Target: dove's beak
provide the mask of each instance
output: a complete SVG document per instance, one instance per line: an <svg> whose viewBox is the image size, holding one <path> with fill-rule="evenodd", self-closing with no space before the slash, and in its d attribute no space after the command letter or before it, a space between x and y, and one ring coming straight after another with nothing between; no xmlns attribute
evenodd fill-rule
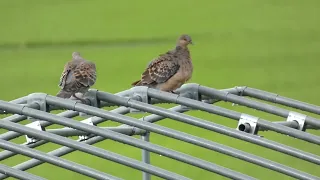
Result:
<svg viewBox="0 0 320 180"><path fill-rule="evenodd" d="M190 43L191 45L195 45L194 44L191 40Z"/></svg>

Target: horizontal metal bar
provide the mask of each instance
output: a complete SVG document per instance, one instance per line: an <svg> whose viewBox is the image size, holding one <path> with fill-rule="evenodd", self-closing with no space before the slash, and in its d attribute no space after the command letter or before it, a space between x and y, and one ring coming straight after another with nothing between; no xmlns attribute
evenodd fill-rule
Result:
<svg viewBox="0 0 320 180"><path fill-rule="evenodd" d="M22 135L24 135L18 132L10 131L3 134L0 134L0 139L6 140L10 140L18 137ZM80 112L72 111L66 111L56 115L63 117L67 117L69 118L77 116L79 113ZM46 127L52 125L53 123L46 121L41 121L41 126ZM21 115L23 116L20 116L18 115L14 115L16 119L21 119L27 116ZM5 118L2 119L2 120L6 121L10 121L6 119L11 117L12 116ZM11 122L13 122L12 120Z"/></svg>
<svg viewBox="0 0 320 180"><path fill-rule="evenodd" d="M147 130L153 132L167 136L197 145L203 147L238 158L282 173L293 177L305 179L303 178L315 178L311 175L294 169L272 161L232 148L197 137L184 133L160 126L144 122L131 120L129 117L124 117L120 118L115 116L109 115L111 120L127 124ZM167 115L171 118L172 117L176 118L176 115L182 119L183 116L187 118L181 121L184 121L191 116L189 116L170 111L165 109L140 102L134 100L130 100L124 99L108 93L102 92L98 92L98 98L104 101L108 101L113 103L117 103L121 105L126 106L156 114ZM73 106L76 110L88 113L93 113L94 110L92 110L88 107L84 108L77 108L77 105ZM317 162L319 165L320 159L313 159L312 160ZM100 116L102 116L109 113L102 113L101 111ZM239 131L238 131L238 133L244 133ZM98 115L97 113L93 115Z"/></svg>
<svg viewBox="0 0 320 180"><path fill-rule="evenodd" d="M226 101L235 103L241 105L242 105L259 110L273 114L279 116L287 118L290 112L289 110L280 108L272 105L259 102L242 97L226 92L224 92L217 90L213 88L203 86L199 86L199 93L212 97ZM320 120L312 117L307 116L306 121L307 124L320 128Z"/></svg>
<svg viewBox="0 0 320 180"><path fill-rule="evenodd" d="M164 178L176 180L180 179L184 180L189 179L182 176L160 168L150 165L141 162L134 159L123 156L103 149L92 146L63 137L43 131L37 131L31 128L18 124L10 122L4 121L0 121L0 127L14 131L16 131L41 139L77 149L84 152L106 159L137 169L148 172L156 176ZM71 123L63 123L71 120L67 119L68 118L59 117L48 113L48 117L50 114L53 118L51 119L63 119L61 123L56 123L59 124L66 125L71 127L73 123L74 124L79 124L79 126L84 126L84 127L88 126L95 130L96 134L100 134L101 129L82 123L77 122ZM46 112L30 109L26 109L33 111L38 111L38 114ZM14 111L15 114L19 112ZM105 133L107 131L101 130ZM8 111L10 109L5 109Z"/></svg>
<svg viewBox="0 0 320 180"><path fill-rule="evenodd" d="M29 173L27 172L21 171L7 166L3 164L0 164L0 173L5 174L9 176L17 178L23 180L46 180L46 179Z"/></svg>
<svg viewBox="0 0 320 180"><path fill-rule="evenodd" d="M184 162L189 164L218 174L230 176L231 178L242 179L246 179L251 177L242 174L223 167L217 165L204 160L193 157L189 155L174 151L164 147L150 143L142 141L138 139L114 132L100 129L100 128L88 125L57 116L40 111L28 108L20 109L16 107L12 106L10 107L6 106L7 110L19 112L35 118L39 118L59 124L93 133L94 134L101 136L144 149ZM87 110L91 110L99 112L107 112L112 114L116 116L126 117L128 116L121 115L86 105L78 103L74 101L69 100L61 101L61 98L51 96L47 96L46 100L48 104L53 105L58 105L60 106L64 104L63 108L73 108L78 111L97 116L112 120L112 116L107 116L96 113L94 114L86 111L80 110L78 109L82 107ZM1 108L3 103L6 104L3 101L0 105ZM133 121L137 121L133 117Z"/></svg>
<svg viewBox="0 0 320 180"><path fill-rule="evenodd" d="M33 149L15 144L11 142L3 140L0 139L0 147L4 149L12 151L32 158L36 158L45 162L64 168L93 178L108 180L120 180L120 178L115 177L105 173L101 172L89 167L81 165L71 161L60 158L55 156L49 155L45 153L38 150Z"/></svg>
<svg viewBox="0 0 320 180"><path fill-rule="evenodd" d="M320 106L315 105L307 103L293 99L281 96L277 94L261 90L248 87L244 87L246 88L243 88L243 95L249 96L255 98L271 102L291 107L305 111L317 114L320 114Z"/></svg>

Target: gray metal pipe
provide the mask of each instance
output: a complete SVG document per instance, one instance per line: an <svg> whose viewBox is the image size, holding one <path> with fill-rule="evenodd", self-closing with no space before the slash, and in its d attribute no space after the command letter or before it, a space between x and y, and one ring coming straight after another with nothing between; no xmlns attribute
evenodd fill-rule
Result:
<svg viewBox="0 0 320 180"><path fill-rule="evenodd" d="M4 160L5 159L9 158L17 154L17 153L6 150L4 150L0 152L0 161ZM34 143L30 144L23 143L25 144L21 144L21 146L25 146L30 148L34 148L42 145L48 142L41 140Z"/></svg>
<svg viewBox="0 0 320 180"><path fill-rule="evenodd" d="M160 126L153 124L148 123L141 121L137 121L133 118L122 116L98 109L81 104L75 103L70 104L70 103L61 101L57 102L56 97L47 96L47 103L52 104L59 103L59 106L66 108L73 108L78 111L97 116L108 118L117 122L123 123L144 129L153 132L160 134L178 139L187 142L191 142L196 145L220 152L225 154L245 160L256 164L261 166L266 167L285 174L295 177L304 178L308 179L308 175L310 179L314 178L308 174L280 164L272 161L267 160L263 158L256 156L216 143L184 133ZM136 101L118 97L118 96L107 93L98 92L98 98L106 101L111 98L112 99L110 102L119 104L125 106L130 106L131 102L134 102L140 104L140 106L134 106L135 109L145 110L145 108L149 106L147 104ZM315 160L319 163L319 159ZM161 108L157 110L161 111ZM170 114L175 112L169 112ZM180 113L179 116L183 116Z"/></svg>
<svg viewBox="0 0 320 180"><path fill-rule="evenodd" d="M155 98L162 99L166 99L166 101L183 105L215 114L233 119L238 121L241 117L241 113L231 110L212 105L194 100L170 93L165 92L161 92L157 90L149 88L148 91L148 95ZM273 123L263 119L259 118L257 123L261 127L267 129L272 130L276 132L292 136L293 137L300 139L316 144L320 145L320 137L314 135L309 133L304 132L284 126L276 124ZM205 92L201 91L201 93L203 93L206 95L210 95L210 93L205 94Z"/></svg>
<svg viewBox="0 0 320 180"><path fill-rule="evenodd" d="M84 135L88 134L88 133L74 129L68 128L60 128L62 129L57 129L47 130L45 131L59 135L67 135L65 136L71 135L69 136L78 135ZM133 127L123 126L122 125L118 127L110 127L107 129L111 130L125 134L132 134L133 132ZM8 151L5 150L5 151L0 152L0 161L13 156L17 154L16 153ZM129 113L129 109L125 107L121 107L117 108L110 111L113 112L121 114L125 114ZM25 145L28 147L33 148L34 148L44 144L48 142L41 140L34 143ZM91 117L91 121L92 120L94 124L98 124L102 122L102 118L96 117Z"/></svg>
<svg viewBox="0 0 320 180"><path fill-rule="evenodd" d="M33 104L19 104L17 105L29 107L31 108L38 109L40 108L39 104L35 103ZM11 120L13 122L20 122L15 119L19 116L12 115L15 117L11 118L9 118L5 121ZM9 114L9 113L4 111L0 109L0 114Z"/></svg>
<svg viewBox="0 0 320 180"><path fill-rule="evenodd" d="M18 132L10 131L3 134L0 134L0 139L6 140L10 140L18 137L22 135L24 135ZM71 118L76 116L80 113L79 112L73 111L67 111L57 114L59 116ZM52 125L53 123L46 121L41 121L41 126L46 127ZM25 120L27 116L21 115L23 116L17 115L12 115L14 116L16 116L12 118L20 119L25 118ZM11 115L10 117L4 118L1 120L8 121L10 120L6 118L8 118L13 117ZM15 121L10 121L13 122Z"/></svg>
<svg viewBox="0 0 320 180"><path fill-rule="evenodd" d="M148 164L150 164L150 152L148 150L142 149L142 162L144 162ZM144 133L141 137L141 140L148 142L149 142L150 137L150 133L148 132ZM150 174L146 172L142 172L143 180L149 180L151 179L151 175Z"/></svg>
<svg viewBox="0 0 320 180"><path fill-rule="evenodd" d="M10 103L21 104L26 104L27 102L27 100L28 96L25 96L18 98L14 100L10 101Z"/></svg>
<svg viewBox="0 0 320 180"><path fill-rule="evenodd" d="M287 121L280 121L278 122L274 122L272 123L278 124L280 125L289 127L294 129L298 129L299 127L299 126L298 122L294 121L289 121L291 122ZM268 131L269 129L264 128L260 127L259 126L259 131Z"/></svg>
<svg viewBox="0 0 320 180"><path fill-rule="evenodd" d="M83 131L75 129L69 128L62 128L58 129L47 129L46 131L54 134L66 137L77 136L86 135L90 134L90 133ZM133 127L128 126L126 127L99 127L99 128L113 131L118 132L124 134L128 134L133 133ZM126 133L129 132L131 133Z"/></svg>
<svg viewBox="0 0 320 180"><path fill-rule="evenodd" d="M165 148L161 146L139 140L135 138L111 131L103 130L97 127L89 125L51 114L37 110L25 107L23 108L10 104L6 102L0 101L0 107L8 111L12 111L19 114L24 114L32 117L49 121L59 124L78 129L111 139L137 147L148 150L155 153L161 154L168 157L193 165L224 176L236 179L252 179L252 177L245 175L203 160L178 152ZM126 116L117 114L106 111L93 107L75 102L76 101L67 100L61 101L61 98L51 96L47 96L46 100L49 105L62 105L65 101L65 106L60 107L67 108L74 107L76 109L77 106L82 107L87 110L77 110L84 113L89 114L88 110L92 110L99 112L107 112L117 116L128 117ZM93 115L98 116L100 115L96 113L96 114L91 113ZM107 116L100 116L104 118L110 118ZM113 116L110 116L111 121ZM135 121L137 119L131 118Z"/></svg>
<svg viewBox="0 0 320 180"><path fill-rule="evenodd" d="M16 132L9 131L9 132L2 134L0 134L0 139L9 140L10 140L18 137L22 135ZM14 122L19 122L23 120L27 119L27 116L21 115L14 115L7 117L2 119L2 120ZM71 118L79 115L79 113L75 111L64 111L66 112L59 113L58 116L61 116ZM126 90L115 94L121 96L127 97L131 95L133 93L132 90ZM52 123L50 122L45 121L41 121L41 126L46 127L52 125ZM112 104L105 102L101 102L101 107L109 106L113 105ZM96 123L103 121L101 118L95 117L94 120L96 119ZM35 103L30 106L32 107L36 106L37 108L35 109L39 109L39 105ZM23 97L23 102L26 103L27 101L28 96L24 96L26 97ZM13 102L22 102L19 97L19 99L16 101L10 101Z"/></svg>
<svg viewBox="0 0 320 180"><path fill-rule="evenodd" d="M71 161L60 158L55 156L49 155L45 153L38 150L32 149L18 145L8 141L2 140L0 138L0 147L14 152L28 156L32 158L35 158L66 169L94 178L98 179L111 180L120 180L120 178L115 177L105 173L101 172L89 167L81 165Z"/></svg>
<svg viewBox="0 0 320 180"><path fill-rule="evenodd" d="M45 130L48 132L62 136L73 136L88 135L88 133L74 129L68 128L63 128L59 129ZM111 130L117 132L128 135L131 135L135 133L134 127L131 127L126 125L122 125L118 127L105 127L105 129ZM0 152L0 161L16 155L16 154L17 153L5 150ZM31 144L22 144L22 145L30 148L34 148L43 145L47 143L46 141L41 140ZM143 133L143 131L136 131L139 133Z"/></svg>
<svg viewBox="0 0 320 180"><path fill-rule="evenodd" d="M0 173L5 174L9 176L17 178L21 180L46 180L46 179L29 173L27 172L21 171L7 166L3 164L0 164Z"/></svg>
<svg viewBox="0 0 320 180"><path fill-rule="evenodd" d="M2 120L7 121L9 121L17 123L19 122L27 119L27 116L15 114L10 116L9 116L2 119Z"/></svg>
<svg viewBox="0 0 320 180"><path fill-rule="evenodd" d="M111 94L102 92L98 92L98 97L102 100L110 101L120 104L124 106L130 107L151 113L161 115L161 116L173 119L199 127L210 130L216 132L239 139L253 143L261 146L281 152L319 165L320 163L320 157L316 155L288 146L272 141L265 139L260 138L256 136L247 133L243 133L231 128L227 127L208 121L198 118L168 110L160 107L150 105L140 102L132 100L118 100L120 99ZM198 106L208 108L207 106L213 106L207 104L192 100L193 104L202 103ZM168 98L170 93L166 93L165 97L169 100ZM162 92L159 92L155 94L162 94ZM138 127L138 124L134 124L134 126ZM142 128L146 130L146 127Z"/></svg>
<svg viewBox="0 0 320 180"><path fill-rule="evenodd" d="M75 149L106 159L137 169L148 172L156 176L168 179L176 180L180 180L180 179L184 180L189 179L182 176L162 169L154 166L143 163L134 159L130 158L93 146L79 142L63 137L43 131L35 131L34 129L10 122L4 121L0 121L0 127L14 131L16 131L41 139L62 145L74 148ZM97 127L92 126L77 122L70 123L72 128L72 124L79 124L79 126L91 126L87 129L95 129L95 134L98 134L101 129ZM54 120L55 119L60 119L65 122L70 121L69 119L49 114L47 115L55 116ZM59 124L63 124L67 125L69 123L56 123ZM14 110L4 109L8 111ZM14 113L19 113L15 111ZM44 113L46 112L38 111ZM107 132L103 130L101 131ZM32 110L34 109L29 109Z"/></svg>
<svg viewBox="0 0 320 180"><path fill-rule="evenodd" d="M128 135L140 135L145 133L145 130L139 129L134 127L130 127L126 125L121 125L114 129L115 130L120 130L116 132L119 132ZM22 170L26 170L34 167L39 165L43 163L42 161L35 159L31 159L15 166L14 168ZM64 147L59 148L48 153L48 154L60 157L67 154L75 151L76 149L64 146ZM89 139L82 141L82 143L90 144L94 144L99 142L105 140L105 138L100 136L97 136L89 135ZM142 120L150 122L155 122L160 120L164 118L164 117L152 114L142 118L139 120ZM182 108L181 106L177 106L170 109L170 110L179 112L183 112L186 111L186 108ZM112 112L116 112L120 114L126 114L126 110L121 108L116 108L118 109L112 110ZM48 141L41 140L37 142L26 146L29 146L34 145L34 147L37 147L36 143L37 144L42 142L46 143ZM126 129L129 127L130 131ZM11 151L7 151L5 152L9 152ZM1 180L1 175L0 178Z"/></svg>
<svg viewBox="0 0 320 180"><path fill-rule="evenodd" d="M259 102L242 97L226 92L224 92L217 90L213 88L203 86L199 86L199 93L212 97L222 100L235 103L242 105L259 110L266 112L283 117L287 118L289 114L290 111L285 109L280 108L272 105ZM320 128L320 120L312 117L307 116L306 121L307 124Z"/></svg>
<svg viewBox="0 0 320 180"><path fill-rule="evenodd" d="M277 94L261 90L248 87L244 87L246 88L243 88L243 95L244 95L267 101L291 107L305 111L317 114L320 114L320 106L318 106L300 101L296 100L281 96Z"/></svg>
<svg viewBox="0 0 320 180"><path fill-rule="evenodd" d="M10 101L10 103L21 104L25 104L27 101L27 97L25 96L23 97L21 97L17 99ZM6 114L8 113L0 109L0 114Z"/></svg>

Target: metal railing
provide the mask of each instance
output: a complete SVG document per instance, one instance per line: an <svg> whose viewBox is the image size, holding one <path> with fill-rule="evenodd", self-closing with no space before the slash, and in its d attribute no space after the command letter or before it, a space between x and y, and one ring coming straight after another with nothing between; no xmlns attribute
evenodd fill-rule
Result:
<svg viewBox="0 0 320 180"><path fill-rule="evenodd" d="M113 94L92 89L85 96L89 104L85 104L69 99L63 99L42 93L36 93L8 102L0 100L0 110L3 114L8 113L15 114L0 120L0 127L9 130L0 135L0 148L6 149L0 153L0 161L19 154L35 158L12 167L0 166L0 180L9 176L40 179L24 171L46 162L97 179L122 179L77 163L59 158L59 157L77 150L139 170L143 172L143 180L150 180L152 175L167 179L191 179L182 175L154 166L150 164L150 151L232 179L257 179L247 175L202 159L163 147L149 142L151 132L182 141L252 163L297 179L320 179L315 176L282 164L206 139L155 124L155 122L168 118L258 145L270 149L307 161L316 165L320 165L320 157L314 154L297 149L259 136L259 131L273 131L306 141L320 146L320 137L306 132L307 129L320 129L320 120L294 111L290 111L279 107L245 98L247 96L295 108L313 113L320 114L320 107L284 97L271 93L246 87L241 87L219 90L197 84L186 84L178 90L178 94L168 93L145 87L135 87L117 94ZM142 161L137 160L93 146L92 145L105 139L109 139L127 144L142 149ZM286 121L274 122L247 114L220 107L212 104L221 101L225 101L234 103L286 118ZM237 126L231 128L183 113L191 110L200 110L238 121ZM48 142L59 144L65 146L47 153L32 149ZM139 119L133 118L125 115L131 112L147 112L152 114ZM117 127L97 127L97 125L108 120L124 124ZM27 142L19 145L9 141L23 135L26 136ZM174 108L167 109L153 105L159 103L167 103L178 104ZM89 115L90 117L80 122L70 119L79 115ZM55 129L45 129L52 124L57 124L65 126L65 128ZM119 107L110 111L99 108L108 106L117 106ZM49 113L58 109L66 109L68 110L58 114ZM28 118L32 123L24 125L18 123ZM129 136L133 135L141 135L141 140ZM79 136L78 140L69 139L70 136Z"/></svg>

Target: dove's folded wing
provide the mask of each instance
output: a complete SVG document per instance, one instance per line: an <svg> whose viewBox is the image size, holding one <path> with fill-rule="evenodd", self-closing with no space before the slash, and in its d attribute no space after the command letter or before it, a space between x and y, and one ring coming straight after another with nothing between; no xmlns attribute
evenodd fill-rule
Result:
<svg viewBox="0 0 320 180"><path fill-rule="evenodd" d="M142 75L142 83L144 84L148 84L157 83L157 84L166 82L169 79L178 71L180 67L178 63L173 55L165 54L161 56L153 61L152 62L145 71Z"/></svg>
<svg viewBox="0 0 320 180"><path fill-rule="evenodd" d="M82 85L86 87L89 87L95 84L96 80L96 67L94 63L89 62L83 62L78 65L74 72L74 74L75 80Z"/></svg>

